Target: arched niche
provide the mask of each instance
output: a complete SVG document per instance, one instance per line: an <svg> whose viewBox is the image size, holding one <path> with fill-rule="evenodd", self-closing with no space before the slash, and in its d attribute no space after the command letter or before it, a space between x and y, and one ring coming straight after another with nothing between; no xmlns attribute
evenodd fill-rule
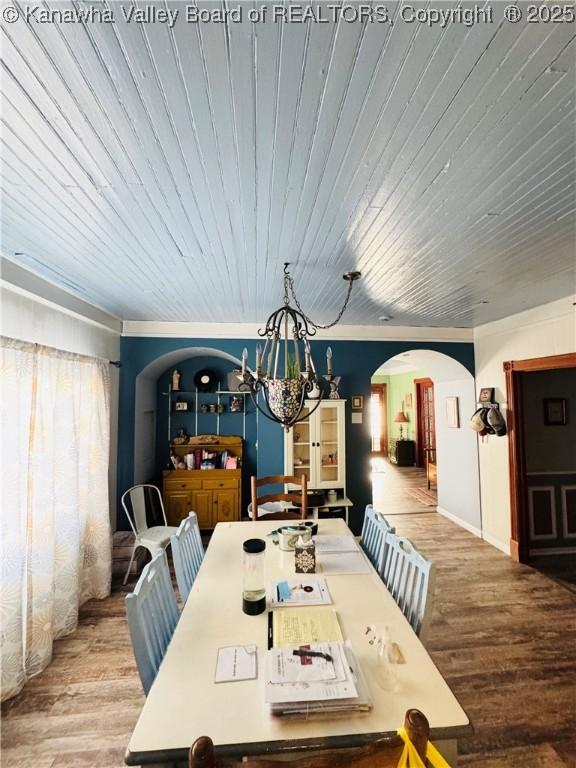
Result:
<svg viewBox="0 0 576 768"><path fill-rule="evenodd" d="M239 367L241 363L240 359L217 348L201 346L190 346L166 352L153 360L135 378L134 458L133 462L134 484L146 482L156 474L155 461L157 404L156 387L158 378L168 367L177 366L180 362L196 357L212 357L227 361Z"/></svg>
<svg viewBox="0 0 576 768"><path fill-rule="evenodd" d="M481 535L482 527L477 434L468 427L468 420L476 407L475 379L467 368L458 361L446 354L432 350L414 349L389 357L374 371L373 375L415 370L419 370L433 381L436 430L438 511L477 535ZM459 428L448 427L447 397L458 397Z"/></svg>

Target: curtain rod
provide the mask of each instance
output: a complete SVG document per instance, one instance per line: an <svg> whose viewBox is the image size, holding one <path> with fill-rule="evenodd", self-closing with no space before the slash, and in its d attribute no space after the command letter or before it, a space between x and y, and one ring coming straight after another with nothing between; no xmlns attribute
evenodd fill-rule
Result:
<svg viewBox="0 0 576 768"><path fill-rule="evenodd" d="M121 361L117 360L117 361L108 360L109 364L115 367L120 368L122 364L121 365Z"/></svg>

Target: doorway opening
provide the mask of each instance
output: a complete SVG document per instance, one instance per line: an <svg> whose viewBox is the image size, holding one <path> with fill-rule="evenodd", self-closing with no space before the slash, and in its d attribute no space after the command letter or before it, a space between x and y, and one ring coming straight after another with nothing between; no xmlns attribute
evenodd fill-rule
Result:
<svg viewBox="0 0 576 768"><path fill-rule="evenodd" d="M473 376L467 369L448 355L428 350L411 350L384 361L371 378L372 489L374 506L385 514L419 514L439 511L476 534L481 536L481 521L477 437L473 431L465 428L467 420L459 419L456 429L447 415L447 404L456 400L462 416L475 411L475 388Z"/></svg>
<svg viewBox="0 0 576 768"><path fill-rule="evenodd" d="M576 569L573 564L576 551L576 456L570 448L576 441L576 354L504 362L508 403L507 418L509 441L509 464L511 519L511 535L510 548L512 559L528 564L564 581L576 583Z"/></svg>

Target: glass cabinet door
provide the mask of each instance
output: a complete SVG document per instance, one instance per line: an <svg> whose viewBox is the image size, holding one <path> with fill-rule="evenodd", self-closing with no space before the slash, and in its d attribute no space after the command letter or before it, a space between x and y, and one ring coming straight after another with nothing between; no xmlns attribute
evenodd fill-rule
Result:
<svg viewBox="0 0 576 768"><path fill-rule="evenodd" d="M335 404L326 401L321 404L317 412L317 420L316 424L317 430L315 438L317 455L317 470L318 474L317 481L319 487L327 487L338 486L342 480L341 463L342 459L341 452L343 445L339 432L342 420L338 420L338 410Z"/></svg>
<svg viewBox="0 0 576 768"><path fill-rule="evenodd" d="M294 425L290 431L292 439L292 459L291 463L293 468L292 472L295 476L299 476L304 473L307 477L308 484L311 482L311 453L312 449L311 440L311 426L309 413L309 409L305 407L302 413L307 417Z"/></svg>

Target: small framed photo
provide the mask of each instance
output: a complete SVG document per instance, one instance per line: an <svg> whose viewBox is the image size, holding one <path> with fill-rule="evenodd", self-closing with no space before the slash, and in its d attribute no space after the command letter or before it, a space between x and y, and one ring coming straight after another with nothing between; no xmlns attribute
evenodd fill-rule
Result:
<svg viewBox="0 0 576 768"><path fill-rule="evenodd" d="M229 400L230 412L235 413L239 413L243 412L244 408L244 398L241 396L236 396L232 395Z"/></svg>
<svg viewBox="0 0 576 768"><path fill-rule="evenodd" d="M494 402L494 388L481 388L479 395L479 403L489 403Z"/></svg>
<svg viewBox="0 0 576 768"><path fill-rule="evenodd" d="M406 408L412 408L412 393L407 393L405 396L405 404Z"/></svg>
<svg viewBox="0 0 576 768"><path fill-rule="evenodd" d="M363 396L352 396L351 401L352 410L363 410L363 400L364 400Z"/></svg>
<svg viewBox="0 0 576 768"><path fill-rule="evenodd" d="M177 400L174 405L175 412L176 411L188 411L188 402L186 401L181 400Z"/></svg>
<svg viewBox="0 0 576 768"><path fill-rule="evenodd" d="M450 428L460 428L459 419L459 408L458 397L454 396L446 397L446 404L447 426Z"/></svg>
<svg viewBox="0 0 576 768"><path fill-rule="evenodd" d="M566 398L544 398L544 423L548 426L562 426L567 424L567 415Z"/></svg>

